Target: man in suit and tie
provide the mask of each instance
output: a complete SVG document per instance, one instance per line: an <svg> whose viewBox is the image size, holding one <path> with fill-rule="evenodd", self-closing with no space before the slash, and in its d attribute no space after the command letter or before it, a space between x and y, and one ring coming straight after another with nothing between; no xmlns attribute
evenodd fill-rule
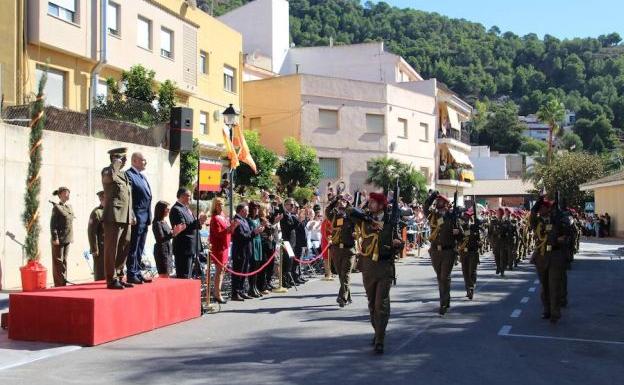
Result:
<svg viewBox="0 0 624 385"><path fill-rule="evenodd" d="M144 278L141 273L141 260L144 249L149 227L152 220L151 205L152 195L149 183L143 173L147 163L142 153L136 152L131 155L131 167L126 171L126 175L132 186L132 195L133 209L136 221L131 230L131 237L126 264L127 270L127 282L134 284L150 283L152 279Z"/></svg>
<svg viewBox="0 0 624 385"><path fill-rule="evenodd" d="M103 169L101 174L105 200L102 220L104 224L104 268L108 289L124 289L124 287L134 287L131 283L122 281L128 248L127 244L130 240L130 226L135 222L132 199L131 186L126 173L122 170L126 162L126 147L109 150L111 165Z"/></svg>
<svg viewBox="0 0 624 385"><path fill-rule="evenodd" d="M186 228L175 237L173 239L173 252L175 261L176 273L176 278L190 278L191 274L192 260L198 250L198 231L208 219L206 213L200 213L199 218L195 218L189 206L191 198L191 193L189 189L183 187L178 190L177 195L177 201L172 207L169 214L169 218L172 228L180 224L185 224Z"/></svg>

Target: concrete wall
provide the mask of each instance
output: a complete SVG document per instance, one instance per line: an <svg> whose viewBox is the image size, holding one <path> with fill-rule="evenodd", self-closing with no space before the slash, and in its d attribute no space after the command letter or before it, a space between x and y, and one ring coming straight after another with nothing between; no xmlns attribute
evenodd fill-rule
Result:
<svg viewBox="0 0 624 385"><path fill-rule="evenodd" d="M161 198L173 203L178 186L179 170L179 157L164 149L48 131L44 131L43 144L43 154L41 200L41 224L40 247L42 254L42 263L49 269L48 280L52 283L49 223L52 206L48 201L56 199L50 193L60 186L68 186L71 191L70 203L75 211L74 231L75 239L71 247L68 265L68 280L75 282L88 281L92 279L90 268L83 256L84 252L90 250L86 233L90 212L98 203L96 192L102 189L100 171L109 164L107 150L117 147L127 146L130 152L141 151L147 159L146 175L152 187L154 203ZM4 289L20 288L19 268L22 264L21 248L4 235L6 231L13 232L18 240L25 240L25 230L21 220L23 209L23 199L28 161L28 149L29 129L0 123L0 189L2 193L0 201L0 266L3 274L0 280ZM150 256L153 245L153 238L150 230L146 251Z"/></svg>
<svg viewBox="0 0 624 385"><path fill-rule="evenodd" d="M399 56L384 51L382 43L369 43L340 46L333 46L295 48L289 50L280 72L282 74L297 74L297 63L299 66L299 73L373 82L390 83L396 83L401 60Z"/></svg>
<svg viewBox="0 0 624 385"><path fill-rule="evenodd" d="M475 178L477 180L488 180L507 179L507 163L505 157L476 157L470 156L470 159L474 166Z"/></svg>
<svg viewBox="0 0 624 385"><path fill-rule="evenodd" d="M620 186L603 187L594 189L595 199L595 212L601 215L608 212L611 217L611 231L618 237L624 238L624 202L621 197L624 196L624 185L618 185Z"/></svg>
<svg viewBox="0 0 624 385"><path fill-rule="evenodd" d="M220 21L239 31L244 37L244 44L243 49L245 53L250 54L256 52L272 58L272 72L279 72L289 49L289 5L287 0L256 0L219 17Z"/></svg>

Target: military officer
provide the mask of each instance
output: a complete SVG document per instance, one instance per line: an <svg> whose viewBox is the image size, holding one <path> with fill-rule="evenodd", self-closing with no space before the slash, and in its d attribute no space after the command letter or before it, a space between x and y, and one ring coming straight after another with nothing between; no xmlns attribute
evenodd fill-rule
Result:
<svg viewBox="0 0 624 385"><path fill-rule="evenodd" d="M450 211L450 201L435 190L430 196L425 203L424 208L431 228L429 253L431 258L431 262L436 274L439 288L440 300L439 315L445 315L450 305L451 274L452 269L457 258L456 244L458 240L462 238L462 233L456 219ZM430 208L435 200L435 210Z"/></svg>
<svg viewBox="0 0 624 385"><path fill-rule="evenodd" d="M481 227L472 207L464 212L461 225L463 230L463 237L460 243L459 249L459 253L462 266L462 272L464 280L466 292L466 296L472 301L477 279L477 266L479 263L479 251L481 247Z"/></svg>
<svg viewBox="0 0 624 385"><path fill-rule="evenodd" d="M503 218L504 210L501 206L496 212L496 215L491 219L488 231L489 236L491 245L495 260L496 268L496 274L501 274L501 276L504 276L505 266L503 255L503 240L502 236L503 230Z"/></svg>
<svg viewBox="0 0 624 385"><path fill-rule="evenodd" d="M53 266L53 278L55 287L67 285L67 261L70 245L73 241L73 221L75 217L71 206L67 203L70 197L70 190L66 187L60 187L52 193L59 198L59 203L50 201L53 206L50 224Z"/></svg>
<svg viewBox="0 0 624 385"><path fill-rule="evenodd" d="M104 268L108 289L120 289L133 287L133 285L122 280L127 256L130 237L130 227L134 221L134 215L132 209L132 202L131 185L127 176L122 170L127 160L127 148L117 148L109 151L111 165L103 169L101 174L105 200L103 211L103 218L105 238L104 243Z"/></svg>
<svg viewBox="0 0 624 385"><path fill-rule="evenodd" d="M563 249L570 236L570 228L568 219L557 210L553 209L554 203L541 195L531 210L530 219L530 224L536 236L536 246L533 257L541 287L541 299L543 307L542 319L550 319L551 323L555 323L561 318L561 295L563 280L563 273L566 262L566 256Z"/></svg>
<svg viewBox="0 0 624 385"><path fill-rule="evenodd" d="M367 296L371 323L376 334L373 339L374 351L379 354L384 353L384 342L386 329L390 314L390 290L395 277L394 261L405 246L400 239L400 234L391 222L391 216L387 208L387 199L382 193L369 193L368 205L365 220L354 214L360 210L351 209L351 217L356 218L360 248L359 267L362 273L363 283Z"/></svg>
<svg viewBox="0 0 624 385"><path fill-rule="evenodd" d="M93 258L94 272L94 281L105 280L104 267L104 232L103 215L105 199L104 195L104 191L99 191L97 194L100 204L92 210L89 218L88 231L88 235L90 247L90 251Z"/></svg>
<svg viewBox="0 0 624 385"><path fill-rule="evenodd" d="M326 218L330 221L332 229L330 239L329 257L339 277L340 286L337 299L337 303L341 307L351 303L350 280L352 270L354 266L355 256L355 222L347 212L350 205L348 201L341 195L337 195L326 208Z"/></svg>

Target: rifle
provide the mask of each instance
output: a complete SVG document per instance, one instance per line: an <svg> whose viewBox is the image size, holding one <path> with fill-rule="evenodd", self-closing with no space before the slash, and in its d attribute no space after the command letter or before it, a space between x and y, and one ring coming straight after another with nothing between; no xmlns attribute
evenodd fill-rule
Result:
<svg viewBox="0 0 624 385"><path fill-rule="evenodd" d="M389 247L393 248L392 242L393 242L395 238L400 232L401 218L400 214L399 201L400 186L399 185L399 178L397 177L393 194L393 202L390 220L392 234ZM396 269L394 263L394 258L392 258L393 274L393 282L396 286Z"/></svg>

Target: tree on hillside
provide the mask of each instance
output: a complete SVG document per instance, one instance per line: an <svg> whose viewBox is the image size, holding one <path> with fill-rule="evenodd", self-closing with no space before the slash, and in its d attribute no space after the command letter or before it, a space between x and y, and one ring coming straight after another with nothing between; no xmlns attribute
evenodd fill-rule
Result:
<svg viewBox="0 0 624 385"><path fill-rule="evenodd" d="M547 162L551 162L552 158L553 144L553 136L559 134L560 122L565 118L565 109L563 105L556 97L550 96L540 107L537 113L537 117L544 123L548 124L549 128L547 156Z"/></svg>
<svg viewBox="0 0 624 385"><path fill-rule="evenodd" d="M546 143L540 140L527 137L522 138L522 144L519 149L518 152L525 155L532 156L545 156L547 152L548 147Z"/></svg>
<svg viewBox="0 0 624 385"><path fill-rule="evenodd" d="M583 143L580 137L576 134L572 132L566 132L560 139L559 148L570 151L583 151Z"/></svg>
<svg viewBox="0 0 624 385"><path fill-rule="evenodd" d="M501 104L494 104L490 105L489 112L483 127L479 132L479 144L484 145L488 145L492 150L504 153L516 153L522 144L522 134L526 126L519 122L518 117L518 106L512 102L506 102Z"/></svg>
<svg viewBox="0 0 624 385"><path fill-rule="evenodd" d="M291 195L296 187L305 187L316 188L320 181L322 174L318 161L315 149L299 142L293 138L288 138L284 140L285 152L284 160L278 167L276 173L288 195Z"/></svg>

